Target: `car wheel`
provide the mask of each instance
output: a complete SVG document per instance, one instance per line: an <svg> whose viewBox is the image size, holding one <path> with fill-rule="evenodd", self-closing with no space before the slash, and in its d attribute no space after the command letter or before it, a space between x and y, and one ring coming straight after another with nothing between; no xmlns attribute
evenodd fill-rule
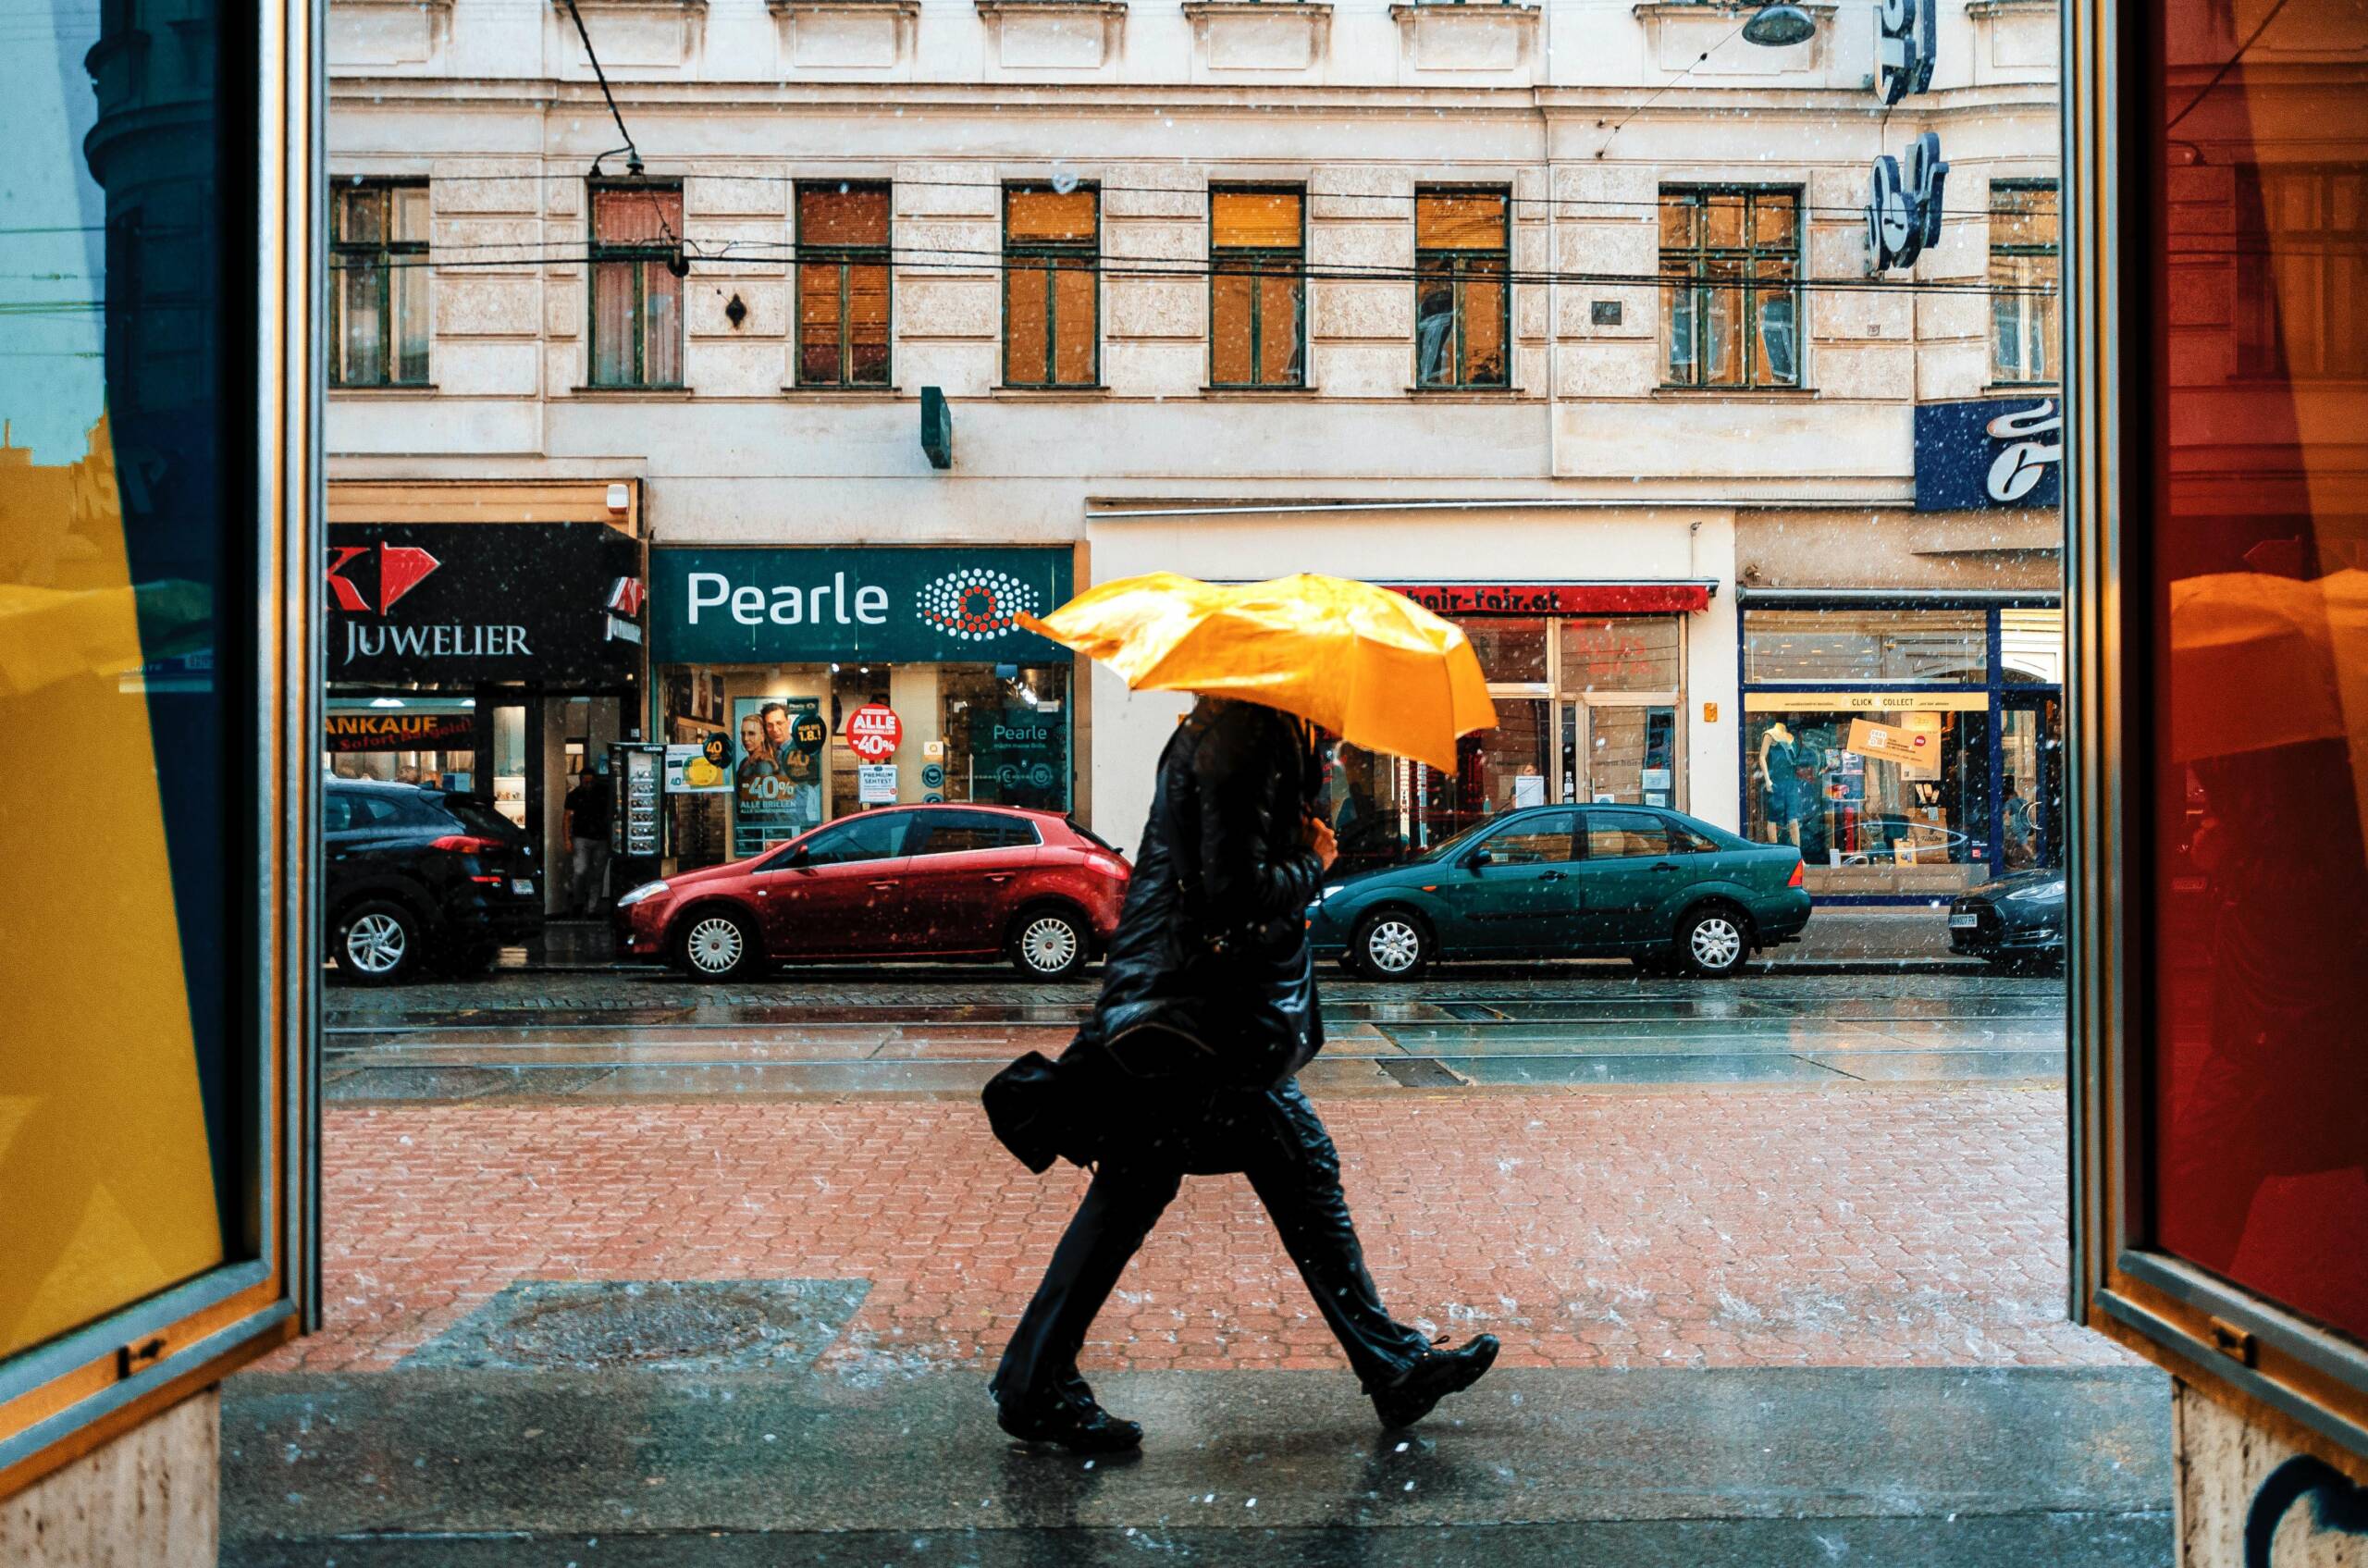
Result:
<svg viewBox="0 0 2368 1568"><path fill-rule="evenodd" d="M1676 951L1680 962L1693 974L1712 978L1723 978L1736 974L1751 953L1745 919L1732 907L1714 904L1691 911L1680 923Z"/></svg>
<svg viewBox="0 0 2368 1568"><path fill-rule="evenodd" d="M685 923L677 941L678 961L697 979L719 982L738 978L754 970L760 961L757 933L747 918L727 907L696 911Z"/></svg>
<svg viewBox="0 0 2368 1568"><path fill-rule="evenodd" d="M1433 956L1431 938L1419 922L1411 916L1397 910L1379 910L1366 916L1358 925L1350 949L1357 969L1369 978L1383 981L1407 981L1416 978L1427 968Z"/></svg>
<svg viewBox="0 0 2368 1568"><path fill-rule="evenodd" d="M1084 967L1088 950L1086 933L1077 918L1062 910L1036 910L1023 917L1012 939L1011 959L1022 974L1033 980L1056 981L1067 979Z"/></svg>
<svg viewBox="0 0 2368 1568"><path fill-rule="evenodd" d="M395 983L410 978L420 966L423 939L420 920L408 907L389 899L364 900L347 910L338 923L331 946L339 970L354 982L375 985Z"/></svg>

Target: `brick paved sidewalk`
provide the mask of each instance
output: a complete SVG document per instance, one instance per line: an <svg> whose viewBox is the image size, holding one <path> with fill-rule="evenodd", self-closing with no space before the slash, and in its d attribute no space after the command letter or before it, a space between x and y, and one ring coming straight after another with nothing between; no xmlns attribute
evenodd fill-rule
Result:
<svg viewBox="0 0 2368 1568"><path fill-rule="evenodd" d="M1504 1337L1509 1364L1571 1366L2108 1364L2124 1359L2103 1340L2065 1323L2064 1098L2055 1091L1684 1091L1622 1098L1553 1093L1322 1100L1374 1270L1393 1310L1459 1336L1484 1329ZM451 1105L332 1109L326 1130L327 1331L272 1357L271 1369L387 1369L514 1279L861 1278L870 1294L821 1365L853 1377L971 1364L998 1352L1083 1184L1069 1167L1036 1179L993 1143L973 1104L722 1103L685 1105ZM1246 1185L1238 1178L1190 1179L1098 1326L1085 1367L1209 1369L1344 1366Z"/></svg>

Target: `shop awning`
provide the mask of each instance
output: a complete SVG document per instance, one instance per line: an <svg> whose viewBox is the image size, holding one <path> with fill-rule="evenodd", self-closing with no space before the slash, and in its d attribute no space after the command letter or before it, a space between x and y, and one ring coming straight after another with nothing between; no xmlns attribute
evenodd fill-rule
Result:
<svg viewBox="0 0 2368 1568"><path fill-rule="evenodd" d="M1629 580L1572 582L1477 582L1383 583L1440 615L1598 615L1695 612L1706 610L1718 585L1715 579L1684 580Z"/></svg>

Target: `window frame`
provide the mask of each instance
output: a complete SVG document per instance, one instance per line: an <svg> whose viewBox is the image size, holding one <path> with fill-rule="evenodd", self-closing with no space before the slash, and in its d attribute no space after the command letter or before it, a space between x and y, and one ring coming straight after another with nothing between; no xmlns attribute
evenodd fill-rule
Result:
<svg viewBox="0 0 2368 1568"><path fill-rule="evenodd" d="M2160 623L2152 604L2153 519L2166 492L2156 444L2165 427L2170 276L2163 7L2065 9L2066 512L2067 957L2069 971L2069 1315L2174 1374L2182 1383L2361 1480L2368 1469L2368 1347L2278 1302L2165 1252L2150 1236L2150 1049L2164 1028L2146 982L2158 960L2152 941L2163 921L2144 872L2154 841L2151 780L2142 768L2156 755Z"/></svg>
<svg viewBox="0 0 2368 1568"><path fill-rule="evenodd" d="M432 387L434 338L432 296L427 304L427 362L416 380L401 376L394 308L396 257L417 257L402 265L426 266L431 249L430 239L399 241L393 238L394 193L415 189L428 197L430 225L433 221L432 181L426 178L369 178L334 180L330 187L327 219L329 235L327 353L328 386L339 389ZM364 257L378 265L379 351L385 376L372 380L350 380L343 373L345 289L341 276L349 257ZM381 206L381 239L374 243L343 239L343 216L349 196L374 195Z"/></svg>
<svg viewBox="0 0 2368 1568"><path fill-rule="evenodd" d="M1512 392L1513 346L1511 331L1511 267L1513 205L1511 186L1496 184L1438 184L1415 187L1416 240L1414 256L1415 354L1413 389L1419 392ZM1490 195L1503 199L1503 243L1499 249L1485 250L1463 246L1423 247L1420 239L1420 210L1424 196ZM1503 379L1496 381L1469 381L1463 377L1470 315L1466 303L1466 287L1474 276L1464 270L1468 262L1491 259L1501 264L1497 281L1499 290L1497 327L1503 348ZM1446 381L1423 380L1421 348L1421 302L1427 281L1424 264L1444 257L1453 302L1448 363L1452 376Z"/></svg>
<svg viewBox="0 0 2368 1568"><path fill-rule="evenodd" d="M1283 391L1305 389L1308 386L1309 328L1307 248L1309 199L1305 184L1213 184L1208 191L1210 223L1208 302L1209 317L1209 386L1212 390ZM1254 283L1251 289L1248 333L1251 379L1240 382L1221 380L1217 373L1218 280L1220 276L1248 276L1257 281L1276 275L1266 264L1281 263L1294 285L1293 375L1288 379L1264 378L1264 337L1262 327L1264 290ZM1261 246L1218 246L1215 230L1215 204L1219 195L1292 196L1299 202L1298 244L1289 251Z"/></svg>
<svg viewBox="0 0 2368 1568"><path fill-rule="evenodd" d="M1102 243L1104 216L1100 183L1084 180L1064 193L1047 179L1006 181L1002 187L1002 205L998 216L1001 233L1002 315L999 347L1001 384L1005 389L1033 391L1099 390L1102 387ZM1015 194L1032 192L1068 194L1088 192L1092 200L1093 231L1089 241L1015 242L1011 235L1010 201ZM1063 258L1086 257L1086 269L1092 281L1090 333L1091 359L1088 379L1081 382L1058 379L1060 311L1054 276L1063 269ZM1045 380L1022 382L1012 377L1013 317L1012 280L1023 268L1045 273Z"/></svg>
<svg viewBox="0 0 2368 1568"><path fill-rule="evenodd" d="M2362 350L2359 363L2329 367L2325 359L2331 335L2324 329L2337 290L2331 285L2329 261L2343 254L2360 257L2360 276L2368 280L2368 203L2358 228L2333 228L2324 220L2330 204L2325 182L2345 168L2322 163L2264 164L2257 162L2235 166L2237 228L2230 323L2230 348L2238 378L2276 378L2317 384L2355 384L2368 379L2368 349ZM2277 260L2314 259L2320 274L2312 291L2318 306L2320 330L2281 335L2265 362L2247 330L2251 300L2281 293L2264 253L2274 246L2286 253ZM2310 228L2288 228L2272 222L2267 198L2272 184L2311 180L2317 190L2322 223ZM2298 367L2286 358L2286 344L2296 338L2315 347L2322 357L2316 365ZM2248 278L2256 280L2249 292Z"/></svg>
<svg viewBox="0 0 2368 1568"><path fill-rule="evenodd" d="M1999 285L1995 271L1999 260L2025 263L2042 258L2048 263L2053 290L2043 300L2054 306L2051 314L2029 293L2014 295L2024 349L2022 371L2029 367L2033 318L2053 315L2054 359L2042 375L2010 374L2001 356L2001 346L1996 326L2000 295L1992 295L1990 372L1992 386L2006 388L2053 388L2061 384L2063 312L2062 252L2063 194L2061 179L2052 177L1993 178L1990 186L1988 253L1992 287ZM1997 201L2002 191L2032 192L2042 191L2054 197L2056 240L2045 244L2001 242L1997 238L2002 216Z"/></svg>
<svg viewBox="0 0 2368 1568"><path fill-rule="evenodd" d="M1709 245L1707 222L1699 224L1703 242L1683 250L1671 250L1656 235L1661 302L1660 389L1713 393L1795 392L1807 389L1804 295L1807 193L1801 184L1666 183L1657 189L1655 221L1659 224L1673 195L1702 205L1712 196L1743 196L1745 244L1738 248ZM1712 258L1731 258L1742 264L1739 352L1745 372L1742 380L1732 383L1707 380L1709 357L1704 351L1708 291L1713 286L1701 264ZM1767 296L1780 292L1792 305L1794 366L1791 380L1758 379L1756 352ZM1757 206L1762 197L1783 197L1793 204L1790 249L1763 250L1757 240ZM1692 380L1677 380L1671 362L1677 315L1670 303L1672 289L1684 285L1696 343ZM1758 283L1757 264L1763 259L1788 259L1792 267L1781 291ZM1671 272L1674 257L1689 258L1684 274Z"/></svg>
<svg viewBox="0 0 2368 1568"><path fill-rule="evenodd" d="M793 253L791 288L793 385L801 389L860 392L891 390L894 384L894 259L895 219L894 183L889 180L804 180L792 187ZM878 245L807 242L804 233L802 201L807 192L849 192L876 191L886 200L887 237ZM887 334L886 353L879 380L855 380L849 322L851 268L860 265L877 265L882 270ZM839 375L834 380L809 379L806 371L803 269L808 265L835 265L838 273L837 334Z"/></svg>
<svg viewBox="0 0 2368 1568"><path fill-rule="evenodd" d="M224 940L222 1009L238 1078L237 1172L248 1188L224 1208L241 1228L224 1239L238 1256L0 1360L0 1498L8 1498L320 1324L319 1097L314 1050L324 957L320 917L323 705L317 650L323 638L320 408L327 389L326 313L313 310L329 258L325 166L317 135L326 97L306 10L265 7L248 21L254 48L218 51L209 105L226 127L245 120L257 165L284 178L242 182L237 151L226 147L209 216L221 226L223 346L213 370L220 394L226 596L214 608L225 637L216 675L224 684L222 854L263 868Z"/></svg>
<svg viewBox="0 0 2368 1568"><path fill-rule="evenodd" d="M605 191L634 191L684 194L684 182L678 179L588 179L586 189L586 257L585 278L586 339L585 387L595 391L635 390L677 391L686 389L686 381L655 382L648 379L648 266L665 264L672 255L673 246L648 241L603 241L598 235L598 195ZM627 381L605 381L598 378L598 315L596 270L600 265L634 264L634 314L633 353L635 378ZM686 359L687 304L688 290L682 290L685 307L676 312L677 362Z"/></svg>

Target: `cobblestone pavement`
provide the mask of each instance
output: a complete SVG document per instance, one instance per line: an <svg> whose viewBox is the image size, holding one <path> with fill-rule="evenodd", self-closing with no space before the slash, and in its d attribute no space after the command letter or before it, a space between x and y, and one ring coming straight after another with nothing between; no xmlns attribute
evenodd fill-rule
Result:
<svg viewBox="0 0 2368 1568"><path fill-rule="evenodd" d="M1508 1364L1553 1367L1989 1366L2115 1364L2120 1352L2065 1321L2065 1101L2054 1089L1849 1087L1819 1093L1748 1088L1606 1095L1552 1091L1321 1097L1376 1277L1396 1311L1458 1336L1486 1329L1506 1339ZM992 1142L975 1104L951 1100L723 1101L671 1104L479 1104L332 1107L326 1129L327 1330L275 1356L274 1369L389 1369L513 1280L852 1280L866 1288L858 1309L820 1365L845 1377L972 1367L998 1352L1082 1186L1073 1169L1033 1178ZM1342 1364L1247 1188L1238 1178L1193 1179L1126 1278L1087 1352L1088 1368L1331 1368Z"/></svg>

